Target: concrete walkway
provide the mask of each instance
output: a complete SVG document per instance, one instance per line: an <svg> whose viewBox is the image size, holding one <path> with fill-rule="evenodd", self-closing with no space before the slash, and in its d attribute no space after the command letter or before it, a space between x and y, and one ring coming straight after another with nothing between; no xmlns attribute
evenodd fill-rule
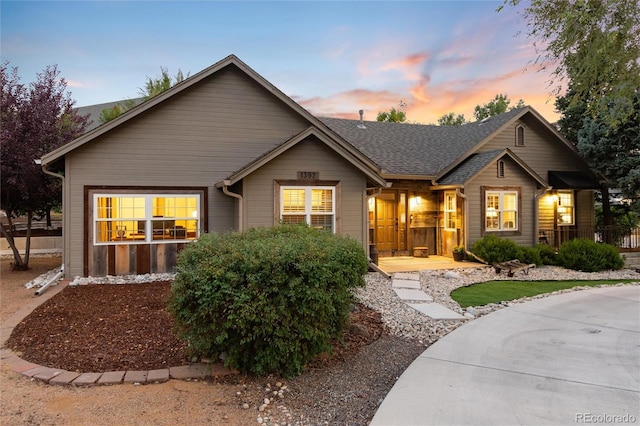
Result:
<svg viewBox="0 0 640 426"><path fill-rule="evenodd" d="M472 321L457 329L428 348L402 375L385 399L370 425L516 425L603 423L640 424L640 286L621 286L585 290L553 296L509 307Z"/></svg>
<svg viewBox="0 0 640 426"><path fill-rule="evenodd" d="M449 309L437 303L434 303L432 297L421 290L419 273L409 273L401 272L393 274L392 283L392 288L398 297L407 303L411 307L421 313L433 319L446 320L452 320L465 319L465 317L456 312Z"/></svg>

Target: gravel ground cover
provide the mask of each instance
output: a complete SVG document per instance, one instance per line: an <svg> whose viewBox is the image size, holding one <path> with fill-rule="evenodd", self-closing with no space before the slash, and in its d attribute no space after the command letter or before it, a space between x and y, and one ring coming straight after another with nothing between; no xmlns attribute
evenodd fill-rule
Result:
<svg viewBox="0 0 640 426"><path fill-rule="evenodd" d="M388 281L378 274L370 274L367 278L367 288L358 290L358 298L362 303L380 312L384 323L392 335L415 340L428 346L467 321L514 304L562 293L584 289L590 287L578 287L501 303L463 309L449 296L451 292L460 287L493 280L526 281L553 280L598 280L603 279L638 280L636 285L640 284L640 274L634 270L628 269L590 273L575 271L553 266L544 266L539 268L532 268L528 274L518 273L513 277L509 277L505 274L497 274L492 267L464 268L445 270L424 270L419 272L421 289L433 298L433 301L465 316L468 320L434 320L424 316L396 297Z"/></svg>
<svg viewBox="0 0 640 426"><path fill-rule="evenodd" d="M314 425L327 424L364 425L368 424L382 400L405 369L426 347L453 330L474 318L507 306L547 295L463 310L448 295L454 288L495 279L545 280L550 279L640 279L640 275L632 270L598 273L584 273L553 267L541 267L511 278L496 274L492 268L480 268L419 272L421 288L438 303L464 315L466 320L432 320L412 309L392 292L390 281L375 273L367 275L367 287L356 292L362 306L358 311L361 317L350 331L356 340L351 347L332 357L322 357L310 365L308 370L298 378L287 380L276 377L254 378L238 375L215 381L172 381L147 386L119 385L115 387L64 388L33 382L1 367L2 393L0 404L0 423L5 424L174 424L179 422L197 425L212 424L269 424ZM77 290L99 287L123 290L136 285L112 286L83 285L96 282L143 283L136 288L141 294L147 286L166 287L167 275L76 280ZM33 289L25 289L25 274L16 279L3 263L2 285L3 307L6 301L5 297L24 299L26 292L33 294ZM98 305L86 303L87 310L96 310ZM147 323L156 320L146 315Z"/></svg>

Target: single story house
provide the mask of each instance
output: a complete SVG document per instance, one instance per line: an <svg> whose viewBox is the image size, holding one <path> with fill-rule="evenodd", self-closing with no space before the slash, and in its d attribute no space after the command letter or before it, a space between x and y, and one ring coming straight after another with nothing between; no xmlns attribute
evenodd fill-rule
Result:
<svg viewBox="0 0 640 426"><path fill-rule="evenodd" d="M232 54L166 91L42 157L43 170L63 178L64 263L66 276L96 276L173 271L179 250L202 234L301 221L360 241L367 252L373 244L381 256L412 254L415 247L427 247L432 254L450 256L454 246L470 244L489 233L510 238L523 245L532 245L544 239L555 244L579 229L594 227L594 191L599 184L572 145L534 109L526 107L463 126L440 126L362 121L315 117Z"/></svg>

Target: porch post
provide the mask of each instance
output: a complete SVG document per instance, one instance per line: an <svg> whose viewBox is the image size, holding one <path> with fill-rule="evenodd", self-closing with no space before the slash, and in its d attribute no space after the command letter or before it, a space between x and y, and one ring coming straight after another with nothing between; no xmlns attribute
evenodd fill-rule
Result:
<svg viewBox="0 0 640 426"><path fill-rule="evenodd" d="M460 188L456 188L456 192L457 196L461 198L463 205L463 231L462 229L463 235L463 240L462 244L466 250L470 250L468 238L468 209L467 196L463 193L462 193Z"/></svg>
<svg viewBox="0 0 640 426"><path fill-rule="evenodd" d="M539 191L535 192L533 202L534 200L534 220L533 237L532 235L533 241L533 247L539 242L539 201L541 197L545 195L547 191L552 189L552 187L548 188L543 188Z"/></svg>

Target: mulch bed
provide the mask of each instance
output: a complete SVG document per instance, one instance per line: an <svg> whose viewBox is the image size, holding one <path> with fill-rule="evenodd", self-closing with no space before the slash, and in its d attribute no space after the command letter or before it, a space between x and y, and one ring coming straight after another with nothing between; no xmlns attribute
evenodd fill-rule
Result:
<svg viewBox="0 0 640 426"><path fill-rule="evenodd" d="M187 344L179 339L173 330L174 322L166 308L170 293L170 281L138 284L112 284L77 286L67 288L38 307L14 329L6 345L26 360L48 367L80 372L93 372L160 369L188 364L189 358ZM379 338L385 332L379 313L360 305L351 314L352 326L346 331L342 342L336 342L334 354L321 356L310 364L312 368L343 360Z"/></svg>

